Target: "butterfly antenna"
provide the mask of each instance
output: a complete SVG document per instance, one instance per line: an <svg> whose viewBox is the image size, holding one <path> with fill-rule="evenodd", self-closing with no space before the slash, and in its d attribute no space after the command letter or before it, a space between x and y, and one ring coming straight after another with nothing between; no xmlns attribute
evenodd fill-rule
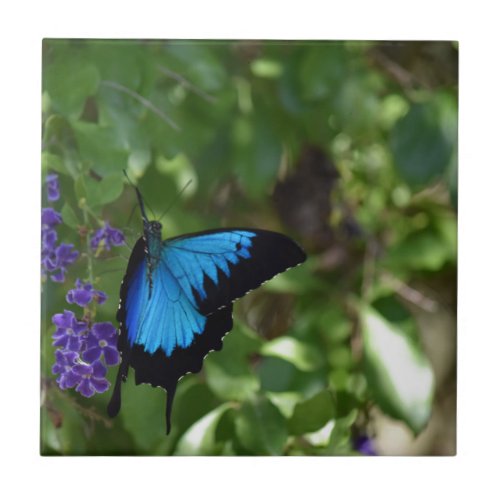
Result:
<svg viewBox="0 0 500 500"><path fill-rule="evenodd" d="M170 204L162 214L158 220L161 221L161 220L172 207L175 204L182 194L188 187L191 184L192 180L191 178L178 193Z"/></svg>
<svg viewBox="0 0 500 500"><path fill-rule="evenodd" d="M145 211L144 204L148 207L153 214L153 215L156 220L156 216L152 207L148 204L146 200L144 200L137 186L132 182L127 173L126 170L122 170L125 176L129 182L134 188L138 199L141 212L142 216L144 220L148 221L148 219Z"/></svg>

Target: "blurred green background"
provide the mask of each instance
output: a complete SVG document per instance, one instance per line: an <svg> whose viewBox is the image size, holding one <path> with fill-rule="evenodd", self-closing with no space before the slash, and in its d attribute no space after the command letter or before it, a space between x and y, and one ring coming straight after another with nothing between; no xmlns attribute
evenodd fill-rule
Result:
<svg viewBox="0 0 500 500"><path fill-rule="evenodd" d="M53 207L62 212L64 225L58 226L59 240L74 243L82 254L63 285L48 281L42 284L42 367L41 454L226 455L345 455L366 453L359 443L368 441L379 455L449 455L455 453L456 393L457 128L458 45L448 42L344 42L44 40L43 45L43 135L42 174L59 173L62 197ZM256 227L281 231L296 239L308 253L307 263L278 277L236 302L234 330L225 337L223 351L208 355L201 374L184 376L178 387L170 436L164 435L165 392L129 380L123 386L122 409L117 419L108 419L105 408L111 392L86 399L73 391L60 391L50 370L54 360L52 315L73 308L63 299L77 277L87 278L86 234L105 220L124 231L130 247L142 231L134 195L121 172L125 167L158 217L189 179L193 182L163 218L164 237L225 226ZM109 301L98 309L97 320L114 322L120 284L130 251L123 247L92 257L95 287L108 293ZM114 382L116 366L107 377Z"/></svg>

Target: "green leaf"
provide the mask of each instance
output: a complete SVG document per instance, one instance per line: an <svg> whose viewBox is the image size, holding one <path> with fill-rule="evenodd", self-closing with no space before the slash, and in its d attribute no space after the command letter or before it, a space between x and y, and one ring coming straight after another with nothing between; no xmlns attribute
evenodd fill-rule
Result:
<svg viewBox="0 0 500 500"><path fill-rule="evenodd" d="M219 90L226 83L227 77L226 67L222 63L222 57L217 52L216 48L194 42L175 42L167 45L165 55L169 56L166 62L168 69L176 72L203 91L207 92L211 92Z"/></svg>
<svg viewBox="0 0 500 500"><path fill-rule="evenodd" d="M315 371L325 363L319 351L312 345L307 344L294 338L283 336L264 344L260 351L262 355L280 358L289 362L301 370L306 371Z"/></svg>
<svg viewBox="0 0 500 500"><path fill-rule="evenodd" d="M371 308L366 306L362 311L362 333L364 349L364 369L369 388L377 404L387 415L405 422L416 434L424 428L430 416L434 391L434 376L429 362L419 346L404 332L389 322Z"/></svg>
<svg viewBox="0 0 500 500"><path fill-rule="evenodd" d="M144 70L150 57L150 53L134 41L124 40L94 40L86 45L86 49L92 60L98 68L103 80L109 80L117 82L132 89L136 89L137 87L145 77Z"/></svg>
<svg viewBox="0 0 500 500"><path fill-rule="evenodd" d="M249 365L249 358L252 353L257 353L262 341L247 329L238 326L236 330L227 335L224 340L223 350L209 355L204 364L204 368L207 379L207 383L213 392L221 399L242 401L251 397L260 389L259 379Z"/></svg>
<svg viewBox="0 0 500 500"><path fill-rule="evenodd" d="M179 441L174 455L185 455L189 456L200 455L217 455L222 451L223 445L217 438L217 428L224 414L233 408L233 403L225 403L216 408L202 418L189 428Z"/></svg>
<svg viewBox="0 0 500 500"><path fill-rule="evenodd" d="M305 434L304 437L309 443L316 447L326 447L329 443L331 438L331 434L335 424L335 420L329 420L323 427L318 430L314 432Z"/></svg>
<svg viewBox="0 0 500 500"><path fill-rule="evenodd" d="M131 172L134 177L141 177L151 162L151 150L135 150L129 155L128 162L128 168Z"/></svg>
<svg viewBox="0 0 500 500"><path fill-rule="evenodd" d="M412 186L419 187L426 185L443 175L445 170L450 162L454 146L453 137L449 130L449 118L448 125L443 123L442 116L442 110L438 101L434 101L423 104L414 104L406 115L396 123L391 133L390 145L394 158L395 166L402 179Z"/></svg>
<svg viewBox="0 0 500 500"><path fill-rule="evenodd" d="M332 94L332 89L337 88L339 84L345 76L346 71L347 59L344 47L338 43L319 43L309 46L302 59L302 64L299 72L302 89L303 98L307 100L316 100L325 98Z"/></svg>
<svg viewBox="0 0 500 500"><path fill-rule="evenodd" d="M333 429L331 432L328 445L322 453L325 455L348 455L352 454L352 450L351 437L352 433L351 429L358 416L358 411L354 409L344 417L336 419L334 423Z"/></svg>
<svg viewBox="0 0 500 500"><path fill-rule="evenodd" d="M69 226L70 228L75 229L80 225L80 222L76 214L71 206L67 203L65 203L61 211L62 218L65 224Z"/></svg>
<svg viewBox="0 0 500 500"><path fill-rule="evenodd" d="M259 377L261 384L261 388L266 391L279 392L290 391L297 373L297 368L289 362L276 357L264 357L260 363L258 363L255 369Z"/></svg>
<svg viewBox="0 0 500 500"><path fill-rule="evenodd" d="M87 201L90 207L95 207L105 205L114 201L121 195L124 186L123 181L123 174L113 174L105 177L99 181L90 177L85 178L84 182L85 184L87 195Z"/></svg>
<svg viewBox="0 0 500 500"><path fill-rule="evenodd" d="M68 117L73 118L78 118L82 112L86 99L90 96L94 95L97 91L100 79L99 72L94 64L79 57L79 53L74 53L72 57L68 57L70 54L63 54L52 63L44 67L44 90L48 92L52 105L55 110Z"/></svg>
<svg viewBox="0 0 500 500"><path fill-rule="evenodd" d="M144 384L136 386L131 378L127 383L122 384L122 407L118 418L121 420L124 429L134 437L139 454L144 453L151 449L159 442L165 439L165 400L166 396L164 391Z"/></svg>
<svg viewBox="0 0 500 500"><path fill-rule="evenodd" d="M269 187L276 175L280 166L282 151L281 139L274 127L274 121L269 109L265 109L265 103L257 102L254 114L249 118L242 118L236 121L233 130L234 156L234 170L241 181L246 192L253 197L261 197L268 194Z"/></svg>
<svg viewBox="0 0 500 500"><path fill-rule="evenodd" d="M250 452L256 455L281 455L287 438L286 425L285 419L278 409L265 397L261 397L253 401L244 403L241 408L236 417L235 423L237 436L242 445Z"/></svg>
<svg viewBox="0 0 500 500"><path fill-rule="evenodd" d="M172 427L171 432L167 439L163 436L154 452L159 455L171 454L175 451L178 441L187 430L211 411L217 407L219 403L213 394L205 383L201 383L198 377L194 376L185 376L179 384L175 397L174 410L172 414Z"/></svg>
<svg viewBox="0 0 500 500"><path fill-rule="evenodd" d="M334 417L334 401L331 391L324 389L311 398L296 405L292 416L288 423L288 428L291 435L300 435L318 430L325 426L328 421Z"/></svg>
<svg viewBox="0 0 500 500"><path fill-rule="evenodd" d="M399 243L390 248L385 259L388 266L398 269L404 269L427 270L436 271L442 268L446 262L454 260L456 252L456 246L451 239L447 242L441 229L431 226L424 229L411 233Z"/></svg>
<svg viewBox="0 0 500 500"><path fill-rule="evenodd" d="M301 393L295 392L270 392L270 391L265 393L269 399L280 411L287 419L291 418L294 412L295 406L301 401L302 397Z"/></svg>
<svg viewBox="0 0 500 500"><path fill-rule="evenodd" d="M60 427L55 430L55 436L52 436L52 442L55 440L58 444L57 451L65 455L84 455L87 451L87 443L84 435L82 431L85 425L85 420L74 404L75 399L75 395L71 395L67 398L58 397L55 404L56 409L62 417L62 423ZM51 422L46 425L53 425ZM58 387L56 390L59 391Z"/></svg>
<svg viewBox="0 0 500 500"><path fill-rule="evenodd" d="M398 120L408 113L409 107L407 100L399 94L390 94L382 99L379 111L379 119L381 126L385 129L390 130Z"/></svg>
<svg viewBox="0 0 500 500"><path fill-rule="evenodd" d="M171 177L174 179L179 189L184 189L183 193L183 197L187 197L194 193L198 184L196 172L188 156L182 153L175 156L170 160L164 157L159 156L156 161L156 166L158 171ZM191 183L186 188L187 182Z"/></svg>
<svg viewBox="0 0 500 500"><path fill-rule="evenodd" d="M120 173L127 164L129 152L129 145L124 143L113 127L105 127L92 123L76 122L73 127L78 145L80 154L90 168L103 177L112 173Z"/></svg>
<svg viewBox="0 0 500 500"><path fill-rule="evenodd" d="M57 150L62 152L60 155L65 167L60 173L68 173L76 178L75 159L77 146L72 126L68 120L61 115L57 114L53 114L48 117L44 123L43 132L43 141L44 147L50 148L51 145L57 145ZM58 162L51 155L45 160L54 160L54 164L57 168ZM42 161L44 161L43 154L42 155Z"/></svg>
<svg viewBox="0 0 500 500"><path fill-rule="evenodd" d="M60 156L51 153L47 151L42 151L42 175L46 176L45 175L51 171L54 171L58 173L67 175L68 173Z"/></svg>

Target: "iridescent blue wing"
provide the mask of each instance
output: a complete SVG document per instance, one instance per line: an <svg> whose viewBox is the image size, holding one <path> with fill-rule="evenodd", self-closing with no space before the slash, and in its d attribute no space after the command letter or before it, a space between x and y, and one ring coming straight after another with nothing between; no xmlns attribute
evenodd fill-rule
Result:
<svg viewBox="0 0 500 500"><path fill-rule="evenodd" d="M263 230L234 228L208 231L191 235L185 235L164 241L162 254L163 260L171 270L188 299L203 314L208 315L223 307L230 305L234 300L241 297L276 275L305 261L306 256L303 250L291 239L281 234Z"/></svg>
<svg viewBox="0 0 500 500"><path fill-rule="evenodd" d="M164 241L150 280L148 274L145 243L142 237L135 245L120 292L121 302L117 317L120 323L119 351L123 354L117 381L108 411L111 416L117 415L120 407L120 382L126 379L129 364L135 369L136 384L147 383L167 389L167 434L170 427L170 416L175 389L179 378L186 373L199 371L208 352L222 348L222 338L232 327L232 302L277 274L304 261L306 255L295 242L283 235L268 231L248 229L226 229L186 235Z"/></svg>

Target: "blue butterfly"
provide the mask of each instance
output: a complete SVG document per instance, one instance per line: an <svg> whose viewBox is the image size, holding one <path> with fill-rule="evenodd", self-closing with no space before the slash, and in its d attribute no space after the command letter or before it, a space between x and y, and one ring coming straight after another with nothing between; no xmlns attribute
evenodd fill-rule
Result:
<svg viewBox="0 0 500 500"><path fill-rule="evenodd" d="M167 390L166 415L167 435L170 431L172 406L178 380L188 372L200 372L204 358L210 351L222 349L222 339L232 328L232 302L274 276L305 261L306 254L293 240L279 233L264 230L235 228L219 229L184 235L161 241L161 222L147 219L140 190L134 185L142 215L144 233L134 246L120 290L120 303L117 315L120 327L118 344L121 360L112 396L108 406L108 413L112 418L118 414L121 404L121 383L126 381L129 366L134 367L136 384L147 383Z"/></svg>

